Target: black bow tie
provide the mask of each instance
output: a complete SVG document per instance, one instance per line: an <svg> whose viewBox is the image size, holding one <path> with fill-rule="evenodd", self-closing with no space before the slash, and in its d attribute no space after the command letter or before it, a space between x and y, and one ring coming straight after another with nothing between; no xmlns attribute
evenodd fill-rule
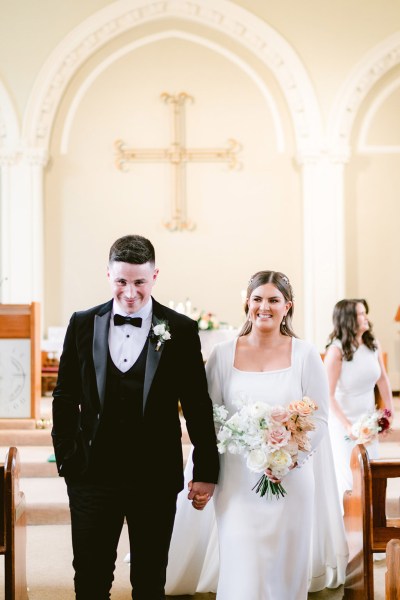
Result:
<svg viewBox="0 0 400 600"><path fill-rule="evenodd" d="M140 328L142 325L142 318L140 317L135 317L123 316L119 314L115 314L114 317L114 325L118 326L119 325L129 324Z"/></svg>

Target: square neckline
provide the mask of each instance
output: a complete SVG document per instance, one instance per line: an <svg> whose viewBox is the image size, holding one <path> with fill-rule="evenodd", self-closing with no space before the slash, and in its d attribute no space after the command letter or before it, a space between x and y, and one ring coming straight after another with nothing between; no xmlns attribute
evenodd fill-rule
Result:
<svg viewBox="0 0 400 600"><path fill-rule="evenodd" d="M291 351L290 366L283 368L264 371L248 371L237 368L234 364L235 360L236 350L238 339L242 336L237 336L234 341L231 365L234 370L239 373L261 374L280 373L287 371L293 368L294 350L295 342L296 338L291 336Z"/></svg>

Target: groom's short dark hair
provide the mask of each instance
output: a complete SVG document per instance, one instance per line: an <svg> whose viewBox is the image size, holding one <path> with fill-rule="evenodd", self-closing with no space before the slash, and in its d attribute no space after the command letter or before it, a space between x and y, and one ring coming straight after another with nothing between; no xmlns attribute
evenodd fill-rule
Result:
<svg viewBox="0 0 400 600"><path fill-rule="evenodd" d="M111 246L109 254L109 263L116 262L124 262L132 264L143 264L148 262L154 265L155 263L155 251L151 242L143 236L137 235L126 235L116 240Z"/></svg>

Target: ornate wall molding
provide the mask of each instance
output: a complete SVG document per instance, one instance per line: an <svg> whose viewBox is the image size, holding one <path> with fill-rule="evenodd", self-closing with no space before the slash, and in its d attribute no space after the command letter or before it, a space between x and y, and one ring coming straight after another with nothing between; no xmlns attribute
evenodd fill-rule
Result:
<svg viewBox="0 0 400 600"><path fill-rule="evenodd" d="M2 82L0 80L0 149L5 148L15 148L18 144L20 132L18 118L10 97Z"/></svg>
<svg viewBox="0 0 400 600"><path fill-rule="evenodd" d="M32 147L26 148L22 147L24 148L20 148L19 155L20 161L30 166L39 166L43 167L47 164L48 158L48 153L46 149L41 147Z"/></svg>
<svg viewBox="0 0 400 600"><path fill-rule="evenodd" d="M5 147L3 149L0 144L0 166L8 166L6 167L15 166L21 164L26 164L30 166L40 166L44 167L47 163L48 159L47 151L43 148L24 148L20 146L14 149Z"/></svg>
<svg viewBox="0 0 400 600"><path fill-rule="evenodd" d="M57 108L68 83L84 61L113 38L129 30L151 21L160 21L160 28L165 28L165 20L171 17L204 25L227 35L254 53L274 74L286 99L293 123L298 150L319 146L321 137L321 122L320 111L313 88L303 65L290 45L273 29L257 17L227 0L118 0L87 19L71 32L56 48L44 65L36 81L26 109L23 125L23 138L29 146L48 148L52 128Z"/></svg>
<svg viewBox="0 0 400 600"><path fill-rule="evenodd" d="M3 149L0 145L0 167L10 167L16 164L18 160L18 153L15 151Z"/></svg>
<svg viewBox="0 0 400 600"><path fill-rule="evenodd" d="M353 124L358 111L362 103L373 86L391 69L400 63L400 32L389 37L366 54L362 60L352 71L342 87L336 99L328 121L327 134L328 143L330 147L341 148L341 152L348 152Z"/></svg>
<svg viewBox="0 0 400 600"><path fill-rule="evenodd" d="M400 76L398 78L385 87L374 99L366 114L361 127L357 144L357 152L364 154L396 154L400 153L400 145L375 145L369 144L367 140L369 131L370 128L376 115L386 100L400 88Z"/></svg>

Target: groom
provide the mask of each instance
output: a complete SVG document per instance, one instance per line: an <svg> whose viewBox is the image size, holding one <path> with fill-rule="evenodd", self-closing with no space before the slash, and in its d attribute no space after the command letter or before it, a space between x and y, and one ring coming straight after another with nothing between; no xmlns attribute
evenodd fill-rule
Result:
<svg viewBox="0 0 400 600"><path fill-rule="evenodd" d="M113 297L109 302L72 315L66 334L53 401L53 441L59 475L65 478L70 502L75 592L77 600L109 600L119 538L126 518L130 543L132 598L136 600L163 600L169 546L174 522L177 494L183 487L183 465L178 400L181 405L194 451L193 482L188 496L199 509L203 506L202 499L212 496L218 476L219 465L212 414L196 322L158 303L151 295L158 273L153 245L143 236L127 235L115 241L109 252L108 277Z"/></svg>

